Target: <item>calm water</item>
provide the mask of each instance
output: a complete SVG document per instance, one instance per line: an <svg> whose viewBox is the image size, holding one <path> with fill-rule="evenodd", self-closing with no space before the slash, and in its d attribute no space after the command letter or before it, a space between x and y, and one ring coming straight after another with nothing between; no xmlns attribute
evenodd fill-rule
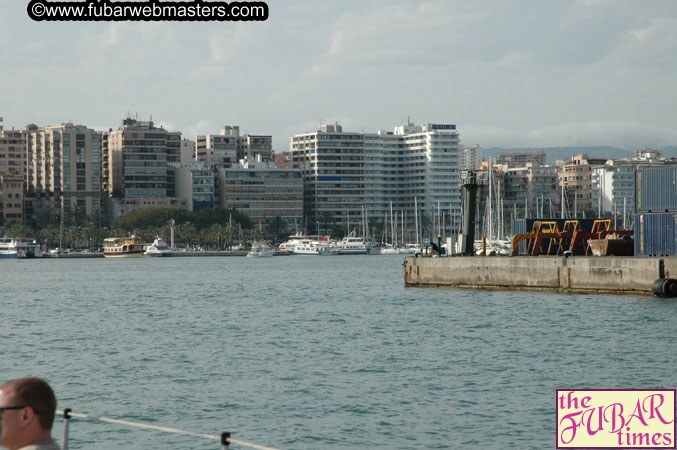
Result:
<svg viewBox="0 0 677 450"><path fill-rule="evenodd" d="M47 379L56 390L60 408L69 407L77 412L144 422L213 434L231 430L234 438L285 449L456 448L553 448L555 388L674 388L677 382L674 354L677 335L677 302L646 297L568 295L544 293L404 288L402 256L380 256L240 258L167 258L124 260L44 260L0 261L1 298L0 367L3 380L32 374ZM220 443L75 419L71 425L71 449L218 449ZM61 439L63 421L57 418L54 434Z"/></svg>

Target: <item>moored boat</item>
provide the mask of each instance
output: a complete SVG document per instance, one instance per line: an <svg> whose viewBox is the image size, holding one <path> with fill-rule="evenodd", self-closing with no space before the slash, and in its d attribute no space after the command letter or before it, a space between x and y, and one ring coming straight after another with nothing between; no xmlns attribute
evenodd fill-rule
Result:
<svg viewBox="0 0 677 450"><path fill-rule="evenodd" d="M139 238L133 236L129 238L110 238L104 239L104 257L114 257L118 258L127 257L140 257L144 256L143 243Z"/></svg>
<svg viewBox="0 0 677 450"><path fill-rule="evenodd" d="M293 250L291 252L292 255L325 255L330 254L330 249L328 244L320 241L308 239L300 239L295 245Z"/></svg>
<svg viewBox="0 0 677 450"><path fill-rule="evenodd" d="M148 256L155 257L162 257L171 256L173 253L173 251L168 245L164 239L158 236L153 242L153 243L146 248L144 254Z"/></svg>
<svg viewBox="0 0 677 450"><path fill-rule="evenodd" d="M38 243L34 240L29 240L27 239L2 237L4 238L0 238L0 258L40 258L43 256Z"/></svg>
<svg viewBox="0 0 677 450"><path fill-rule="evenodd" d="M349 235L338 241L334 247L333 251L340 255L365 255L363 254L377 255L381 253L381 248L374 243L362 238L356 236L352 231Z"/></svg>
<svg viewBox="0 0 677 450"><path fill-rule="evenodd" d="M251 250L247 253L246 257L272 257L274 254L274 249L266 243L260 242L262 243L256 242L252 244Z"/></svg>

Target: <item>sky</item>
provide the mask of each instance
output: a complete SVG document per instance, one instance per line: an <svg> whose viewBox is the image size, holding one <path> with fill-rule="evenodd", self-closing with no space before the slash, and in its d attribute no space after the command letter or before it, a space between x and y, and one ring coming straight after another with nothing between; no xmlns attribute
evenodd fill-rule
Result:
<svg viewBox="0 0 677 450"><path fill-rule="evenodd" d="M273 135L274 151L287 151L292 135L314 131L321 123L340 123L345 131L385 131L407 121L457 124L463 144L490 147L538 147L608 145L629 149L677 145L677 2L673 0L443 0L419 1L363 0L325 1L269 0L269 20L259 22L33 22L26 13L27 0L0 0L0 112L6 128L71 122L99 129L117 128L129 113L194 139L199 134L218 134L224 125L239 125L242 133Z"/></svg>

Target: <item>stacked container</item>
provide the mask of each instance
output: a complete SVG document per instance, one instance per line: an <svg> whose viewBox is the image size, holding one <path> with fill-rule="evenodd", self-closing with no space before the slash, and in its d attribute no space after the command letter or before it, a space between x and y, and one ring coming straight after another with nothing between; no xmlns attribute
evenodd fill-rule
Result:
<svg viewBox="0 0 677 450"><path fill-rule="evenodd" d="M635 256L670 256L677 255L677 166L638 169L635 178L635 208L636 212L634 230Z"/></svg>

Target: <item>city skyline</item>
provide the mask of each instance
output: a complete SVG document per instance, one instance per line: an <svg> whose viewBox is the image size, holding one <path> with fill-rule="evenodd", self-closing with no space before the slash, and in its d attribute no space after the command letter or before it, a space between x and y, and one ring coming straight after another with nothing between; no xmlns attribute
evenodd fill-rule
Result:
<svg viewBox="0 0 677 450"><path fill-rule="evenodd" d="M374 131L405 122L457 123L463 145L480 144L483 148L607 145L628 149L677 145L676 73L677 6L671 1L656 1L649 4L609 0L587 0L560 2L516 1L482 2L348 2L324 4L269 1L270 17L266 22L160 23L126 22L34 22L26 15L26 2L0 0L0 55L6 63L0 71L0 110L6 129L35 123L42 127L70 121L100 130L115 129L129 111L145 121L152 115L157 124L193 140L199 134L216 134L225 125L241 125L243 133L272 135L275 151L288 151L290 136L315 130L320 124L340 122L346 131Z"/></svg>

